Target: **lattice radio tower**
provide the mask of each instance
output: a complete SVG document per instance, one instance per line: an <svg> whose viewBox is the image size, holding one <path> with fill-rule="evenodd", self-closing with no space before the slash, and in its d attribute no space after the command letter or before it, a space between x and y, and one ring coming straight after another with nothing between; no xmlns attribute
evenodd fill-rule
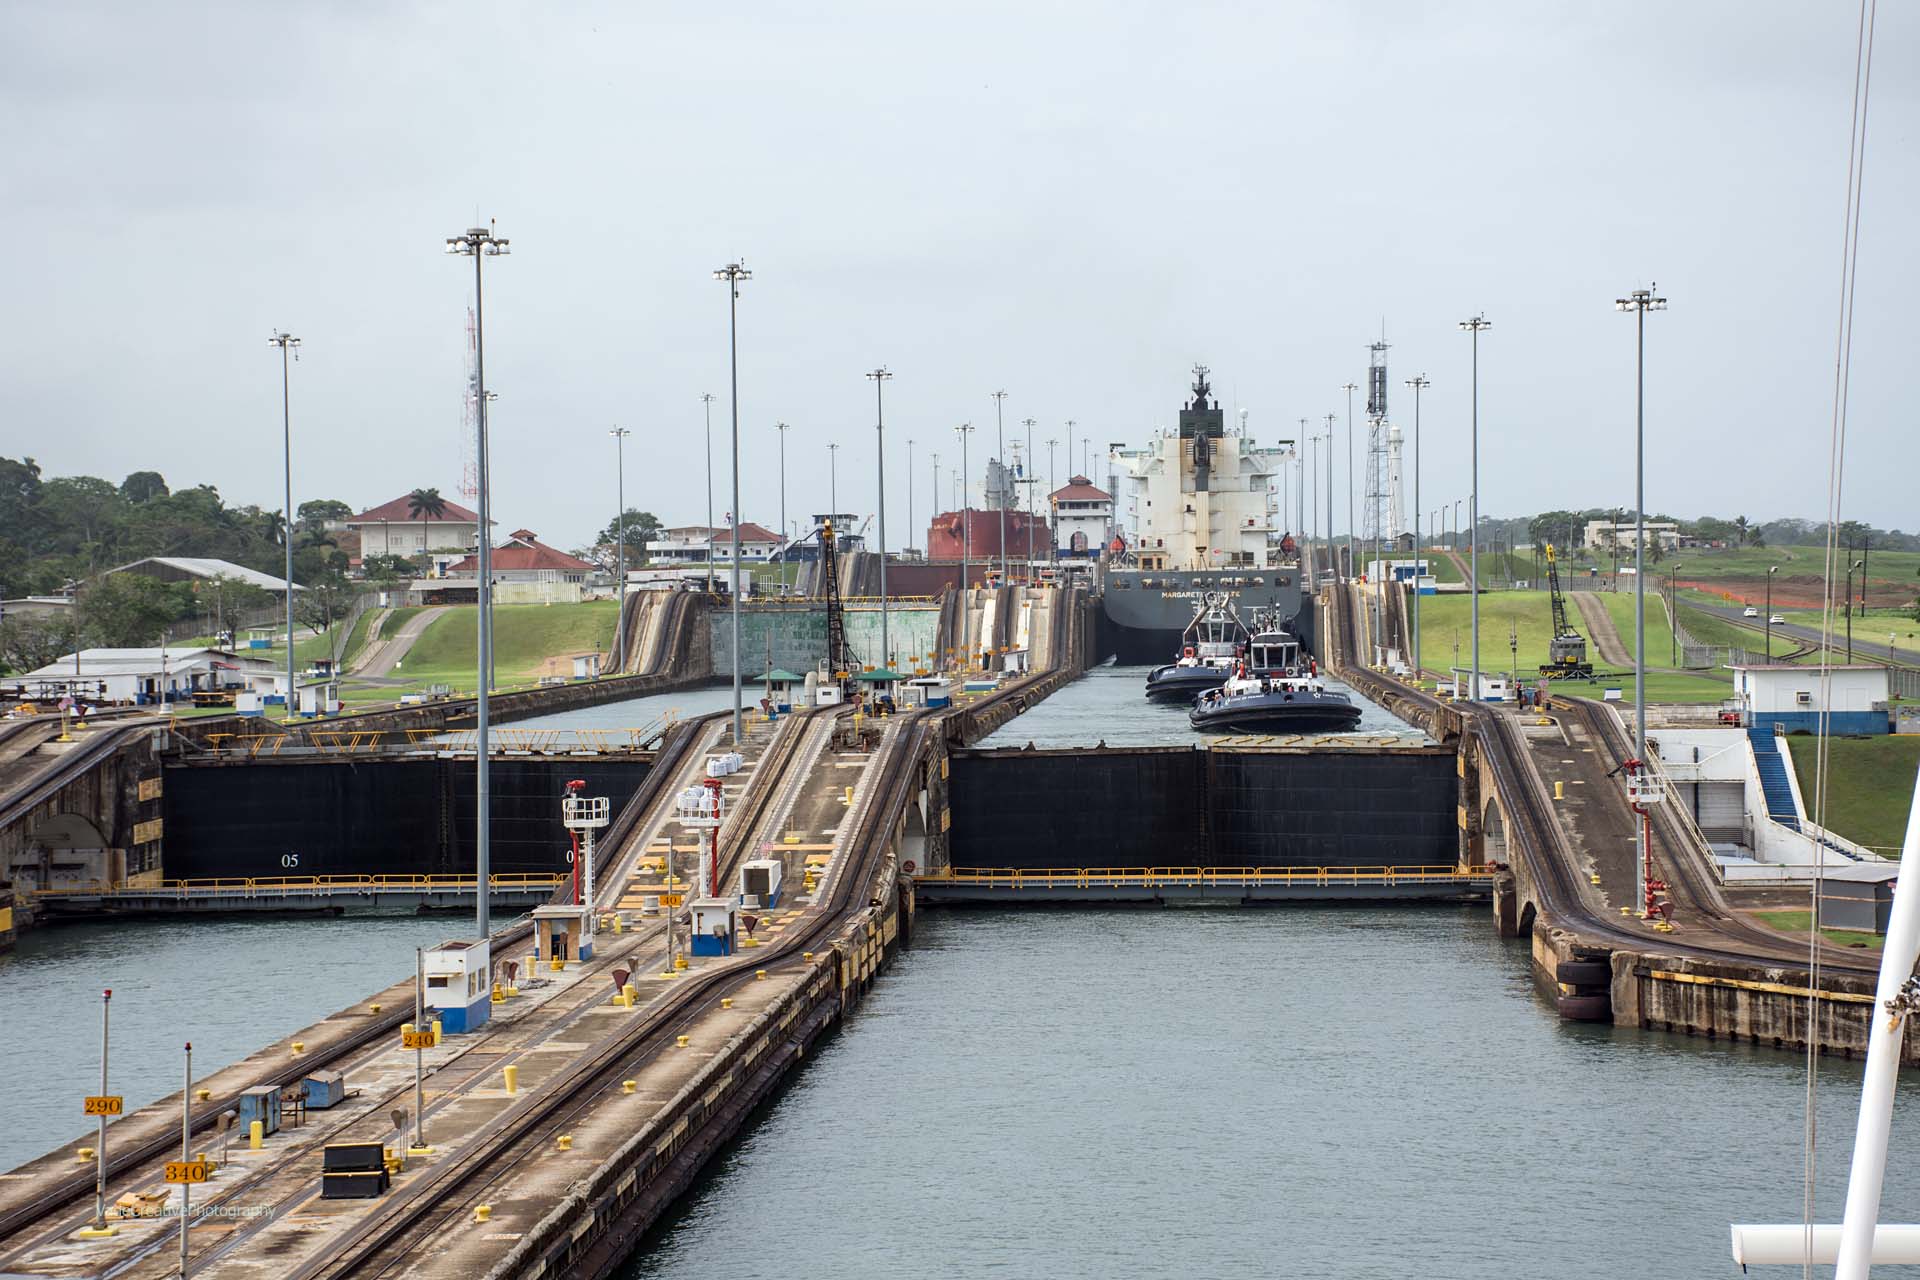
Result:
<svg viewBox="0 0 1920 1280"><path fill-rule="evenodd" d="M1370 360L1366 410L1369 436L1366 460L1366 507L1363 517L1362 539L1372 547L1375 560L1381 559L1382 544L1390 535L1387 527L1386 506L1388 481L1387 436L1387 376L1386 353L1389 345L1383 340L1370 344Z"/></svg>

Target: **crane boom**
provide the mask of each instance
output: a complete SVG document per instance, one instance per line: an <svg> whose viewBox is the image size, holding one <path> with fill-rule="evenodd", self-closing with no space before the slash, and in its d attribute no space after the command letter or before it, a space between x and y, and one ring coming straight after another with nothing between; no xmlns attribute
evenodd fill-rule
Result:
<svg viewBox="0 0 1920 1280"><path fill-rule="evenodd" d="M1585 637L1571 624L1557 571L1557 560L1554 546L1548 542L1544 548L1550 596L1553 633L1550 642L1550 662L1539 667L1541 674L1550 678L1589 677L1593 674L1592 664L1587 660L1587 647Z"/></svg>

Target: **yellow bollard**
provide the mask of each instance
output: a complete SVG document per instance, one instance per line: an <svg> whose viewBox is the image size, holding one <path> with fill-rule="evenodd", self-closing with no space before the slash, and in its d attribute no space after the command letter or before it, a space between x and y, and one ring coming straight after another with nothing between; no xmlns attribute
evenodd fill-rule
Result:
<svg viewBox="0 0 1920 1280"><path fill-rule="evenodd" d="M564 962L560 957L556 956L550 960L549 965L550 970L555 972L563 970Z"/></svg>
<svg viewBox="0 0 1920 1280"><path fill-rule="evenodd" d="M1564 800L1564 781L1560 780L1556 780L1554 784L1554 799L1559 800Z"/></svg>
<svg viewBox="0 0 1920 1280"><path fill-rule="evenodd" d="M522 971L530 977L537 971L539 960L538 952L532 952L528 954L525 964L522 967Z"/></svg>
<svg viewBox="0 0 1920 1280"><path fill-rule="evenodd" d="M249 1122L248 1139L249 1150L261 1150L264 1145L264 1123L259 1120Z"/></svg>
<svg viewBox="0 0 1920 1280"><path fill-rule="evenodd" d="M374 1003L369 1006L369 1014L377 1016L382 1012L382 1005L378 1003Z"/></svg>
<svg viewBox="0 0 1920 1280"><path fill-rule="evenodd" d="M850 805L853 797L854 787L849 785L844 787L844 797L843 802Z"/></svg>
<svg viewBox="0 0 1920 1280"><path fill-rule="evenodd" d="M803 954L803 961L810 962L814 960L814 952L810 951L805 951Z"/></svg>
<svg viewBox="0 0 1920 1280"><path fill-rule="evenodd" d="M675 956L675 970L686 970L689 966L688 958L683 955Z"/></svg>
<svg viewBox="0 0 1920 1280"><path fill-rule="evenodd" d="M612 919L613 932L617 935L623 933L623 916L619 913L613 913Z"/></svg>
<svg viewBox="0 0 1920 1280"><path fill-rule="evenodd" d="M624 986L623 990L630 1007L637 998L637 989L634 983L630 980Z"/></svg>
<svg viewBox="0 0 1920 1280"><path fill-rule="evenodd" d="M211 1096L211 1090L205 1087L196 1089L194 1094L196 1101L203 1102L209 1101Z"/></svg>
<svg viewBox="0 0 1920 1280"><path fill-rule="evenodd" d="M435 1047L439 1046L442 1040L443 1030L441 1019L435 1018L431 1024L433 1043Z"/></svg>
<svg viewBox="0 0 1920 1280"><path fill-rule="evenodd" d="M502 1003L506 998L505 990L502 984L497 982L493 984L491 999L491 1003Z"/></svg>
<svg viewBox="0 0 1920 1280"><path fill-rule="evenodd" d="M413 1033L416 1029L416 1025L412 1022L404 1022L400 1028L403 1036Z"/></svg>
<svg viewBox="0 0 1920 1280"><path fill-rule="evenodd" d="M684 1048L689 1046L690 1041L690 1037L684 1034L676 1036L676 1042L678 1047Z"/></svg>
<svg viewBox="0 0 1920 1280"><path fill-rule="evenodd" d="M767 971L763 969L757 969L755 972L755 980L765 980L767 976Z"/></svg>
<svg viewBox="0 0 1920 1280"><path fill-rule="evenodd" d="M572 1135L568 1134L558 1135L557 1142L558 1149L562 1151L571 1151L573 1142Z"/></svg>
<svg viewBox="0 0 1920 1280"><path fill-rule="evenodd" d="M474 1206L473 1215L473 1221L477 1223L489 1222L492 1209L492 1205L482 1204Z"/></svg>
<svg viewBox="0 0 1920 1280"><path fill-rule="evenodd" d="M511 1095L517 1093L517 1086L519 1069L518 1065L507 1065L502 1068L505 1092Z"/></svg>
<svg viewBox="0 0 1920 1280"><path fill-rule="evenodd" d="M303 1041L296 1040L291 1043L291 1050L293 1054L298 1055L304 1052L305 1045Z"/></svg>
<svg viewBox="0 0 1920 1280"><path fill-rule="evenodd" d="M95 1147L82 1147L78 1148L77 1153L78 1159L82 1161L91 1161L95 1159L97 1153Z"/></svg>
<svg viewBox="0 0 1920 1280"><path fill-rule="evenodd" d="M622 1082L623 1093L630 1094L634 1093L637 1088L637 1080L627 1079Z"/></svg>
<svg viewBox="0 0 1920 1280"><path fill-rule="evenodd" d="M721 1001L721 1007L724 1009L731 1009L734 1003L732 997L723 997Z"/></svg>

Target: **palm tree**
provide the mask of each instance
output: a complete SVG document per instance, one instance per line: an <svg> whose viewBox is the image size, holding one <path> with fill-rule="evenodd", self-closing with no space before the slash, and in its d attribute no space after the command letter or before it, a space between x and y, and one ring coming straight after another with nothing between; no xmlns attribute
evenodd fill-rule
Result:
<svg viewBox="0 0 1920 1280"><path fill-rule="evenodd" d="M1736 546L1746 546L1749 540L1749 519L1743 515L1736 518L1733 523L1737 533Z"/></svg>
<svg viewBox="0 0 1920 1280"><path fill-rule="evenodd" d="M439 520L445 513L447 504L436 488L417 488L408 495L408 512L410 517L419 518L422 524L422 557L431 565L426 528L428 519Z"/></svg>

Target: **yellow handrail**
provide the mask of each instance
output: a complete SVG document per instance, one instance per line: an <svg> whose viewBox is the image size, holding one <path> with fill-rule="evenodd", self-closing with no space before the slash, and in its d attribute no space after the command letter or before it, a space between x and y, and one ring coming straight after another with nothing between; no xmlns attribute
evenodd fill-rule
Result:
<svg viewBox="0 0 1920 1280"><path fill-rule="evenodd" d="M1303 867L1008 868L949 868L917 877L922 881L972 885L1045 888L1135 885L1145 887L1226 884L1393 884L1404 882L1486 883L1492 880L1494 869L1484 866L1412 865L1408 866Z"/></svg>

